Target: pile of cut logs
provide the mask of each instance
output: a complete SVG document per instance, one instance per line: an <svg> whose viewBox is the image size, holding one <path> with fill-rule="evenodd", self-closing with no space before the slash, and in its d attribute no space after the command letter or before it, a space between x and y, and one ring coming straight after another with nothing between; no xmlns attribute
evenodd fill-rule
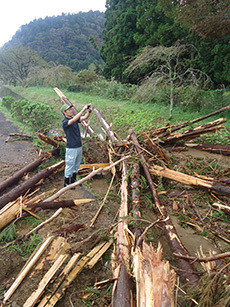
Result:
<svg viewBox="0 0 230 307"><path fill-rule="evenodd" d="M79 200L58 201L59 196L70 189L81 184L99 174L111 172L112 180L105 198L91 222L90 227L94 224L103 207L105 201L117 173L116 165L122 166L121 195L121 203L117 223L111 231L116 238L112 260L113 276L112 306L174 306L175 302L174 295L175 291L176 273L170 266L169 262L161 259L162 251L160 244L156 249L144 241L148 230L158 224L165 233L170 247L175 258L180 276L189 285L195 286L199 283L199 275L194 265L195 261L205 263L230 256L229 252L213 256L200 258L191 257L179 237L165 206L161 204L154 178L163 177L199 189L205 190L209 193L219 194L229 198L230 194L229 180L222 181L211 178L184 174L168 168L169 160L165 148L173 150L184 150L186 146L230 156L230 145L193 144L187 141L204 134L225 129L222 125L227 120L222 118L191 129L184 129L198 122L212 116L230 109L229 106L197 119L177 125L153 129L138 135L131 129L126 139L121 142L98 110L93 110L101 125L108 143L110 163L82 165L81 169L92 170L87 176L55 193L51 191L36 196L36 187L49 177L63 170L64 160L47 168L0 197L0 229L6 227L9 223L18 218L25 212L39 218L36 214L36 210L48 208L56 210L51 218L34 229L23 237L26 238L52 220L66 207L71 207L79 204ZM82 255L78 252L70 255L70 246L67 239L57 233L46 238L30 258L12 285L3 296L2 306L4 306L22 282L30 282L25 278L32 269L43 273L37 288L25 298L24 306L54 306L63 296L67 288L85 267L92 268L98 260L113 244L112 235L108 240L97 243L86 255ZM141 219L139 177L142 170L151 191L153 201L152 205L156 218L145 230L141 229L140 224ZM35 169L45 160L58 153L59 141L47 137L39 133L39 138L55 147L52 151L43 153L38 159L0 184L1 193L11 185L19 181L26 173ZM58 88L53 89L66 104L73 105L68 99ZM76 231L87 226L78 223L69 229L65 229L65 233ZM97 137L92 128L85 122L84 127L89 135ZM130 215L135 224L132 232L129 228ZM230 214L230 206L222 205L222 209ZM80 203L93 201L91 199L82 199ZM132 166L131 176L128 175L128 168ZM133 199L130 203L129 190ZM133 281L137 287L133 291ZM222 239L229 243L228 237ZM46 265L49 258L49 267Z"/></svg>

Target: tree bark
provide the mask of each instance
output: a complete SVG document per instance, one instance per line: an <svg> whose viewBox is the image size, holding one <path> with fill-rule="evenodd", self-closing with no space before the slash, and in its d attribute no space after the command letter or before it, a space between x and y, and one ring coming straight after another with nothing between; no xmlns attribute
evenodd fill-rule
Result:
<svg viewBox="0 0 230 307"><path fill-rule="evenodd" d="M114 142L118 141L118 140L115 135L111 129L111 128L105 120L100 112L95 108L94 111L96 115L102 126L106 132L109 138L112 142Z"/></svg>
<svg viewBox="0 0 230 307"><path fill-rule="evenodd" d="M204 151L208 151L208 152L220 154L225 155L230 155L230 145L212 144L194 144L188 143L184 145L186 146L186 147L198 149Z"/></svg>
<svg viewBox="0 0 230 307"><path fill-rule="evenodd" d="M141 151L139 143L135 134L133 130L129 130L130 135L139 156L142 161L142 166L144 170L146 178L150 187L155 204L153 206L154 210L159 218L163 220L162 224L170 245L173 252L177 253L181 253L183 255L190 255L186 249L183 245L169 216L165 207L161 205L156 191L156 187L152 179L144 157ZM192 265L187 261L180 261L185 259L178 259L179 261L177 261L178 265L181 269L181 275L184 279L188 281L189 284L195 285L198 283L199 279L195 269L193 265Z"/></svg>
<svg viewBox="0 0 230 307"><path fill-rule="evenodd" d="M174 306L174 289L175 285L176 275L174 270L170 270L170 266L168 261L162 261L161 258L162 250L159 245L158 248L155 252L151 245L149 246L145 243L143 243L143 249L137 248L134 253L134 273L136 281L137 307L148 306Z"/></svg>
<svg viewBox="0 0 230 307"><path fill-rule="evenodd" d="M58 148L60 144L59 143L59 142L48 137L43 134L39 133L37 135L40 139L48 144L49 144L55 147L56 148Z"/></svg>
<svg viewBox="0 0 230 307"><path fill-rule="evenodd" d="M116 258L118 262L118 266L114 272L114 274L117 279L114 284L112 298L112 307L118 307L122 306L127 307L133 306L131 304L131 282L129 274L129 250L127 236L126 236L128 225L126 220L124 219L128 217L128 194L127 171L127 163L125 160L123 163L123 172L121 188L121 202L118 225L117 244L116 254L115 258Z"/></svg>
<svg viewBox="0 0 230 307"><path fill-rule="evenodd" d="M166 138L163 138L163 145L166 145L170 143L178 141L182 139L190 139L195 138L201 135L201 134L215 132L219 130L224 128L221 124L227 121L225 120L227 119L220 119L215 121L214 121L195 128L192 130L188 130L184 132L178 133L174 135L172 134Z"/></svg>
<svg viewBox="0 0 230 307"><path fill-rule="evenodd" d="M195 177L185 174L172 170L168 169L168 168L155 165L154 165L150 167L150 172L153 176L154 175L167 178L187 185L197 187L195 188L200 188L208 190L211 190L219 194L225 195L229 197L230 195L230 188L227 186L221 185L221 184L206 180Z"/></svg>
<svg viewBox="0 0 230 307"><path fill-rule="evenodd" d="M54 174L63 170L65 163L65 161L61 161L61 162L49 167L35 175L33 177L28 180L7 193L0 197L0 208L2 208L8 203L15 200L16 199L21 195L22 195L29 190L33 189L36 185L41 184L45 179Z"/></svg>
<svg viewBox="0 0 230 307"><path fill-rule="evenodd" d="M40 157L34 161L23 168L17 172L12 176L4 181L0 183L0 192L4 191L7 187L9 187L13 184L17 182L27 173L34 170L35 169L46 159L44 157Z"/></svg>
<svg viewBox="0 0 230 307"><path fill-rule="evenodd" d="M139 188L140 184L139 185L140 175L140 170L139 163L134 163L133 168L133 170L131 175L131 179L132 199L132 205L133 215L134 219L138 219L135 221L134 229L135 239L137 241L141 234L140 225L140 221L137 221L141 218L141 214L139 209L140 207L140 192Z"/></svg>
<svg viewBox="0 0 230 307"><path fill-rule="evenodd" d="M81 199L77 200L77 199L75 200L69 200L51 201L44 201L27 205L26 207L30 209L40 208L41 209L54 209L70 207L74 207L80 204L88 203L89 202L94 201L94 199Z"/></svg>

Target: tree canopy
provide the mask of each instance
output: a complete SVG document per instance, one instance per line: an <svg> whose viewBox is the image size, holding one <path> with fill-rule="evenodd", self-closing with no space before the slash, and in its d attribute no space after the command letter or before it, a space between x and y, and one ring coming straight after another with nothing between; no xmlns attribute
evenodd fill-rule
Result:
<svg viewBox="0 0 230 307"><path fill-rule="evenodd" d="M103 35L104 41L100 54L105 62L104 69L104 73L107 78L114 77L119 80L125 82L129 81L136 82L142 78L148 71L147 65L130 78L125 75L125 71L132 56L136 56L141 49L149 45L153 47L160 46L170 47L174 45L178 42L184 45L193 45L198 51L192 57L188 59L192 69L198 69L209 75L215 87L222 85L228 86L230 79L230 63L229 27L226 26L229 19L228 7L223 0L218 1L204 0L175 1L163 0L136 0L132 2L128 0L107 0L107 9L105 13L106 20ZM213 39L207 39L208 30ZM201 35L200 29L207 31ZM223 29L220 31L216 29Z"/></svg>

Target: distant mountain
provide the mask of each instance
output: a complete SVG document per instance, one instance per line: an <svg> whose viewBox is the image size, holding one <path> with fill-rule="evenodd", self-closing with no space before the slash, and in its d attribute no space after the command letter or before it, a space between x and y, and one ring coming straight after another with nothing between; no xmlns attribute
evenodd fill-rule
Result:
<svg viewBox="0 0 230 307"><path fill-rule="evenodd" d="M59 16L51 17L47 17L44 19L37 19L25 25L22 25L13 37L12 40L7 43L8 46L22 45L26 47L30 47L34 50L38 52L41 57L48 62L51 61L60 64L70 66L74 71L78 71L82 69L87 69L91 63L100 64L103 62L99 54L99 49L102 43L102 33L104 29L104 21L105 23L104 13L97 11L90 11L86 13L81 12L77 14L63 14Z"/></svg>

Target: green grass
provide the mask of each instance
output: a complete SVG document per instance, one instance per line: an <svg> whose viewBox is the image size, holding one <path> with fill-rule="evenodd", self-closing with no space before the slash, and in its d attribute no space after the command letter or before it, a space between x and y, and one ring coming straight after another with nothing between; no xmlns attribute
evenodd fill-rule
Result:
<svg viewBox="0 0 230 307"><path fill-rule="evenodd" d="M149 130L156 127L161 127L167 124L174 124L183 122L197 118L207 114L208 113L189 112L176 107L174 108L173 117L170 121L169 118L169 106L152 103L147 104L141 103L134 103L131 101L126 101L107 99L97 96L88 95L84 93L75 93L60 89L63 93L75 106L78 111L86 104L92 103L93 107L100 111L108 124L113 123L113 130L116 131L120 138L125 138L128 133L128 129L132 129L137 133ZM60 125L56 128L61 128L61 120L62 116L60 110L62 103L59 97L52 88L32 87L25 88L21 87L9 87L14 91L27 99L31 101L48 104L54 107L56 111L60 114ZM95 130L100 129L98 120L93 112L90 118L90 124ZM212 121L220 117L224 117L228 112L225 114L220 114L197 123L196 126L203 124L206 122ZM230 128L230 121L225 124L226 128Z"/></svg>

